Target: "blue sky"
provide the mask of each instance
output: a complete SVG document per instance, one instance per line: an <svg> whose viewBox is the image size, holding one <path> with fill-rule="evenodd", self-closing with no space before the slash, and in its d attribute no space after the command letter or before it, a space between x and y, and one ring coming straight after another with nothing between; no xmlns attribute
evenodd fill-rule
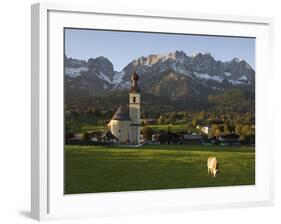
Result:
<svg viewBox="0 0 281 224"><path fill-rule="evenodd" d="M211 36L198 35L176 34L151 33L137 32L104 31L100 30L72 29L65 29L65 54L69 57L86 60L90 58L95 58L101 56L108 58L113 64L116 71L121 71L129 62L138 57L153 54L173 52L176 50L182 50L189 55L200 53L210 53L217 60L228 61L234 58L244 59L246 61L255 69L255 38L233 37Z"/></svg>

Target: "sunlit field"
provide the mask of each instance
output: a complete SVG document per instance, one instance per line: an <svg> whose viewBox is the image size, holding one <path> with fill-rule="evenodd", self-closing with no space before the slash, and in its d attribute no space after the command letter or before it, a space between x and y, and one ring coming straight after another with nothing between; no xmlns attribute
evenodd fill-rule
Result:
<svg viewBox="0 0 281 224"><path fill-rule="evenodd" d="M81 146L65 145L65 194L86 193L148 190L186 188L223 186L246 185L255 185L255 150L251 147L204 146L204 145L193 146L189 145L146 145L139 148L133 148L98 146ZM215 156L219 162L220 171L215 178L208 175L206 162L209 156Z"/></svg>

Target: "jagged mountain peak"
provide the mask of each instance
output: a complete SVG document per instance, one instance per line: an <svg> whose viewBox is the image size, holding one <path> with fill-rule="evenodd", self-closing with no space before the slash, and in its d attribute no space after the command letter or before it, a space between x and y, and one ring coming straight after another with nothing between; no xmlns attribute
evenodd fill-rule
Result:
<svg viewBox="0 0 281 224"><path fill-rule="evenodd" d="M88 59L87 63L90 65L96 65L100 64L98 65L104 64L113 68L113 65L109 59L105 57L101 56L100 56L96 58L92 58Z"/></svg>
<svg viewBox="0 0 281 224"><path fill-rule="evenodd" d="M137 58L132 61L133 65L136 66L142 65L144 66L148 65L152 65L160 61L165 61L169 59L172 60L183 59L187 58L186 52L177 50L173 52L161 53L155 54L151 54L147 56L142 56Z"/></svg>
<svg viewBox="0 0 281 224"><path fill-rule="evenodd" d="M231 61L231 62L240 63L242 60L243 59L237 58L233 58Z"/></svg>

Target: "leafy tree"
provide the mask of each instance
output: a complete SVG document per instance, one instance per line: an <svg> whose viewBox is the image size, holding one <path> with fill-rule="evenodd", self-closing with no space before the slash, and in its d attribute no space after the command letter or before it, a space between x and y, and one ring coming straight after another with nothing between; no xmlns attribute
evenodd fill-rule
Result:
<svg viewBox="0 0 281 224"><path fill-rule="evenodd" d="M146 126L144 127L143 127L141 131L143 135L143 138L146 140L151 140L153 132L152 128L151 128L147 126Z"/></svg>
<svg viewBox="0 0 281 224"><path fill-rule="evenodd" d="M170 124L167 129L168 132L172 132L172 128Z"/></svg>
<svg viewBox="0 0 281 224"><path fill-rule="evenodd" d="M235 128L235 132L237 135L241 135L242 131L243 125L238 124L238 126L237 124Z"/></svg>
<svg viewBox="0 0 281 224"><path fill-rule="evenodd" d="M219 128L215 130L215 136L217 136L223 133L221 131Z"/></svg>
<svg viewBox="0 0 281 224"><path fill-rule="evenodd" d="M245 125L242 127L241 134L241 135L246 136L250 134L250 126L249 125Z"/></svg>
<svg viewBox="0 0 281 224"><path fill-rule="evenodd" d="M197 124L198 123L196 118L195 117L192 121L192 125L194 128Z"/></svg>
<svg viewBox="0 0 281 224"><path fill-rule="evenodd" d="M220 133L224 133L225 131L225 126L224 125L220 125L219 124L218 129Z"/></svg>
<svg viewBox="0 0 281 224"><path fill-rule="evenodd" d="M90 134L88 132L84 132L82 138L82 139L86 141L89 140L90 140Z"/></svg>
<svg viewBox="0 0 281 224"><path fill-rule="evenodd" d="M210 131L209 135L211 136L209 137L212 137L216 135L216 131L218 130L219 125L215 124L213 125L211 125Z"/></svg>
<svg viewBox="0 0 281 224"><path fill-rule="evenodd" d="M224 124L223 127L223 132L226 134L230 133L229 126L228 124Z"/></svg>
<svg viewBox="0 0 281 224"><path fill-rule="evenodd" d="M101 116L101 110L99 108L95 108L94 110L93 108L93 112L94 116L98 117Z"/></svg>
<svg viewBox="0 0 281 224"><path fill-rule="evenodd" d="M164 125L165 123L165 118L162 116L160 116L158 120L158 124L160 125Z"/></svg>

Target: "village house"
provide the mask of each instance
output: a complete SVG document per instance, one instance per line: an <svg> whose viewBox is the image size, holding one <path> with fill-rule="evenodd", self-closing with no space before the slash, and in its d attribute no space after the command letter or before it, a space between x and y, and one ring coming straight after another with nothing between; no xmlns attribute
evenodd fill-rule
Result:
<svg viewBox="0 0 281 224"><path fill-rule="evenodd" d="M203 133L207 135L209 134L209 132L210 128L207 126L203 126L205 127L201 127L202 134Z"/></svg>
<svg viewBox="0 0 281 224"><path fill-rule="evenodd" d="M195 135L190 134L192 135L188 134L183 134L181 139L181 143L184 144L202 144L202 137L201 135L193 134Z"/></svg>
<svg viewBox="0 0 281 224"><path fill-rule="evenodd" d="M101 143L105 143L103 142L110 143L114 143L118 142L118 139L109 131L104 132L98 131L94 132L92 132L88 134L89 138L92 142Z"/></svg>
<svg viewBox="0 0 281 224"><path fill-rule="evenodd" d="M179 144L180 142L180 135L176 134L172 132L165 132L160 134L159 135L157 140L161 143L159 144Z"/></svg>
<svg viewBox="0 0 281 224"><path fill-rule="evenodd" d="M232 133L228 133L230 134L223 134L211 137L212 138L209 138L210 143L214 144L229 145L239 145L240 143L239 139L239 135Z"/></svg>
<svg viewBox="0 0 281 224"><path fill-rule="evenodd" d="M157 125L158 123L157 119L153 118L145 118L147 119L143 119L143 123L146 125Z"/></svg>

